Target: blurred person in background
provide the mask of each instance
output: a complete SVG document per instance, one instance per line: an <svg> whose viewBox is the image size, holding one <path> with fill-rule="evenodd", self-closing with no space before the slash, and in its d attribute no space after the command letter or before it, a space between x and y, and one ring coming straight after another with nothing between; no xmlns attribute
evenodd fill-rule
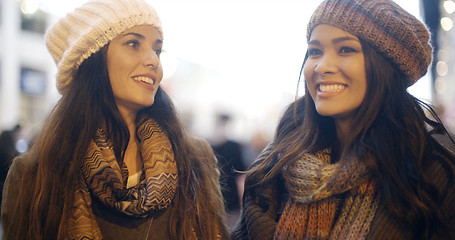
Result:
<svg viewBox="0 0 455 240"><path fill-rule="evenodd" d="M19 155L19 151L17 150L16 146L19 136L18 136L21 130L21 126L18 124L12 129L4 130L0 135L0 179L1 183L0 188L1 192L3 189L3 184L5 180L10 166L12 161L15 157ZM2 195L0 191L0 203L2 199Z"/></svg>
<svg viewBox="0 0 455 240"><path fill-rule="evenodd" d="M2 221L5 239L205 239L227 239L227 231L223 223L224 209L218 179L217 162L212 150L206 141L192 137L182 123L170 99L160 85L163 75L160 57L163 41L162 25L154 9L143 0L93 0L86 3L65 16L46 32L46 44L58 67L57 88L62 96L47 120L41 132L36 138L30 152L15 159L12 164L5 183L2 207Z"/></svg>
<svg viewBox="0 0 455 240"><path fill-rule="evenodd" d="M425 75L432 60L432 50L429 33L426 26L391 0L324 0L310 18L307 30L308 49L302 68L305 84L305 95L292 103L280 120L274 139L258 158L249 171L246 180L241 219L232 234L234 239L454 239L455 219L455 156L438 142L433 136L440 134L449 137L447 131L432 107L409 94L406 89Z"/></svg>
<svg viewBox="0 0 455 240"><path fill-rule="evenodd" d="M238 219L240 210L240 202L243 192L244 174L240 172L245 170L244 155L242 145L238 142L228 138L227 129L228 125L232 118L227 114L219 114L216 118L215 129L214 133L209 142L217 157L221 175L220 180L221 189L225 204L226 209L228 216L228 226L232 227Z"/></svg>

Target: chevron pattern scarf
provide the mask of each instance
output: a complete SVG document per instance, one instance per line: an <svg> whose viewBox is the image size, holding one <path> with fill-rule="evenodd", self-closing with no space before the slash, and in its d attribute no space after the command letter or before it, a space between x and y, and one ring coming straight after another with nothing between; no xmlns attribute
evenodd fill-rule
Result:
<svg viewBox="0 0 455 240"><path fill-rule="evenodd" d="M369 231L372 219L373 219L379 203L376 191L376 183L369 179L367 167L359 160L355 158L334 164L330 164L330 150L326 149L315 154L306 154L301 158L288 166L284 171L285 184L289 191L290 197L281 216L275 231L274 239L365 239ZM339 194L347 194L343 201Z"/></svg>
<svg viewBox="0 0 455 240"><path fill-rule="evenodd" d="M123 213L130 216L146 217L165 210L168 206L173 201L178 183L178 178L177 168L171 143L166 134L155 120L147 120L136 130L140 141L140 147L143 164L143 173L139 184L135 187L127 189L126 184L128 176L128 171L124 162L115 158L111 143L107 141L103 130L99 129L94 140L90 144L83 164L80 184L75 194L75 199L72 217L69 220L69 233L70 239L103 239L91 206L91 195L98 199L103 204L114 211Z"/></svg>

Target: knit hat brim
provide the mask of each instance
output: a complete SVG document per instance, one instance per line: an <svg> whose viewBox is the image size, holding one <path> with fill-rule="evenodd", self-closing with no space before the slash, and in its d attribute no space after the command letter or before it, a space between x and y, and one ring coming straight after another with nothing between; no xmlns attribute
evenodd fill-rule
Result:
<svg viewBox="0 0 455 240"><path fill-rule="evenodd" d="M163 34L161 22L153 7L142 0L92 0L77 8L73 12L69 13L46 31L46 45L58 68L56 80L56 85L59 92L63 94L68 85L73 81L74 75L81 64L94 53L98 51L112 40L123 32L135 26L144 25L151 25L157 28L161 35Z"/></svg>
<svg viewBox="0 0 455 240"><path fill-rule="evenodd" d="M315 27L321 24L328 24L348 32L356 36L365 41L378 52L393 62L397 68L406 78L408 87L413 84L424 75L425 75L432 60L433 51L430 42L430 35L428 30L424 24L415 17L407 12L394 2L390 0L326 0L317 8L310 19L307 29L307 39L309 40L312 32Z"/></svg>

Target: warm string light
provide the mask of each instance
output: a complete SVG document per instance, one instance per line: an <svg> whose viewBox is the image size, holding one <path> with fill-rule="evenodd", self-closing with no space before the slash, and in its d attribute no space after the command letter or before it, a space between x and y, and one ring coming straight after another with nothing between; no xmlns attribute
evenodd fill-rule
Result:
<svg viewBox="0 0 455 240"><path fill-rule="evenodd" d="M36 13L40 7L40 2L37 0L23 0L20 5L20 8L21 12L25 15L32 15Z"/></svg>
<svg viewBox="0 0 455 240"><path fill-rule="evenodd" d="M453 21L448 17L442 17L440 21L442 29L446 31L450 31L453 27Z"/></svg>
<svg viewBox="0 0 455 240"><path fill-rule="evenodd" d="M450 31L453 27L453 22L451 18L449 17L442 17L440 21L441 26L443 30L448 31ZM443 7L447 14L450 15L455 12L455 2L452 0L447 0L443 2Z"/></svg>
<svg viewBox="0 0 455 240"><path fill-rule="evenodd" d="M451 0L447 0L446 1L445 0L443 4L445 11L449 14L451 14L455 12L455 2Z"/></svg>
<svg viewBox="0 0 455 240"><path fill-rule="evenodd" d="M444 50L440 50L437 55L438 61L436 64L436 72L438 76L435 80L434 87L436 94L441 95L445 93L447 86L445 78L449 73L449 55L448 51ZM450 16L452 14L455 12L455 2L452 0L447 0L443 2L443 8L447 15L441 18L440 21L441 27L444 31L449 32L453 27L454 23Z"/></svg>

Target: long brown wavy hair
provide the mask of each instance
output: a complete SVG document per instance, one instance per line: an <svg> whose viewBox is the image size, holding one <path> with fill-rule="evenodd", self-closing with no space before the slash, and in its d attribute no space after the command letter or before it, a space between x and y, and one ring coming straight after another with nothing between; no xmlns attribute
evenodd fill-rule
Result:
<svg viewBox="0 0 455 240"><path fill-rule="evenodd" d="M15 239L67 239L68 219L73 202L77 179L80 179L81 163L89 144L99 126L106 126L109 137L112 141L117 159L122 158L130 136L125 123L115 103L107 72L106 57L107 45L82 63L68 88L50 114L41 132L37 137L33 146L26 157L36 160L32 170L34 180L32 185L23 187L18 196L15 215L10 220L14 226L5 230L5 235ZM215 158L210 148L202 149L198 146L181 121L170 99L164 90L159 86L153 106L140 110L137 119L154 118L167 133L172 144L178 169L179 184L172 211L170 223L168 227L173 239L190 239L195 231L199 239L215 240L218 233L223 239L227 239L227 231L223 223L224 207L219 187L219 172L216 168Z"/></svg>
<svg viewBox="0 0 455 240"><path fill-rule="evenodd" d="M446 237L452 230L448 229L447 220L442 217L440 200L444 193L454 182L454 172L455 156L434 139L432 135L436 133L447 135L451 140L455 144L432 107L417 99L407 92L407 82L390 62L361 40L362 47L364 52L367 76L367 91L362 104L356 111L347 145L341 155L340 160L351 154L365 160L372 172L380 181L379 189L391 213L408 224L412 230L414 239L427 239L437 233L443 233ZM336 130L333 118L320 115L316 111L314 102L306 88L304 96L296 100L284 113L277 128L272 147L272 152L262 163L252 166L247 179L253 179L256 183L247 182L245 191L248 191L248 184L256 185L265 184L274 177L279 175L285 166L296 159L303 153L313 152L334 145L336 141ZM446 189L438 189L425 177L424 172L433 161L437 161L443 166L449 177ZM304 64L309 57L305 56Z"/></svg>

